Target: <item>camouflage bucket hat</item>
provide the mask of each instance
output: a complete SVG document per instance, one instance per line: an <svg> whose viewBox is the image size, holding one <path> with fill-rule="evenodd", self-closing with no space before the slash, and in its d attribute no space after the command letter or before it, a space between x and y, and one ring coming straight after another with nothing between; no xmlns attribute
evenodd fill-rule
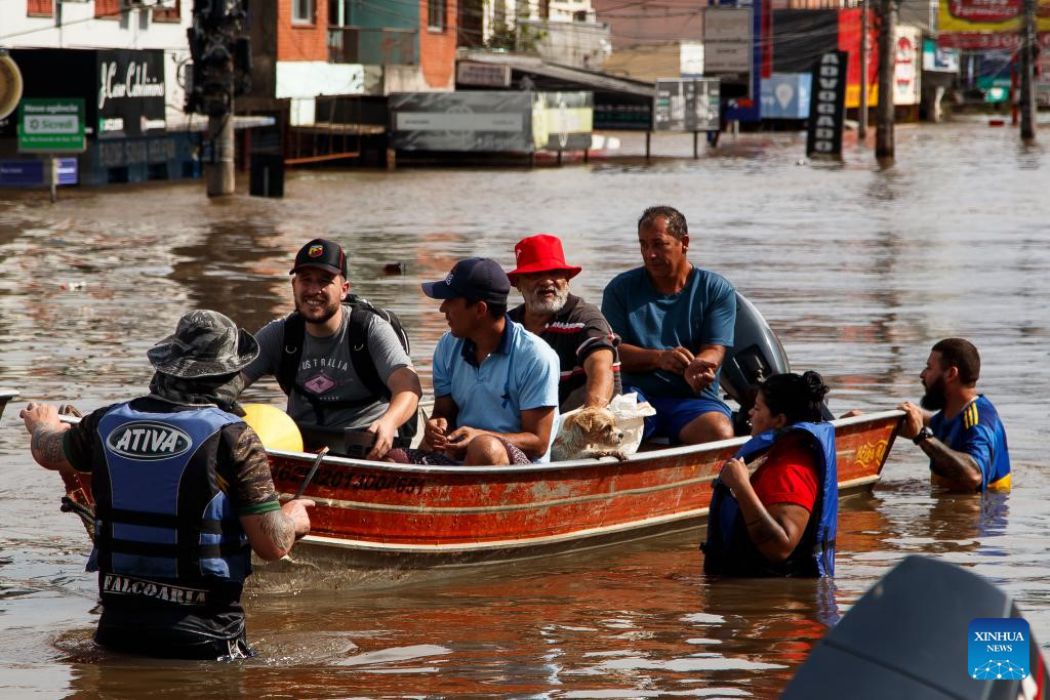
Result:
<svg viewBox="0 0 1050 700"><path fill-rule="evenodd" d="M187 313L180 319L175 333L161 341L147 352L148 359L154 368L162 374L189 379L219 376L239 372L259 355L259 346L254 337L246 331L238 328L231 319L218 312L207 310L198 310Z"/></svg>

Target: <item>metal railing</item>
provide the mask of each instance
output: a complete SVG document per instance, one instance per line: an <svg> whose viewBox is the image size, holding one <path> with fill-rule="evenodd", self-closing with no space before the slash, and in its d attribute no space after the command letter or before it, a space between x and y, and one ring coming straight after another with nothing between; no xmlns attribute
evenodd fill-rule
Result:
<svg viewBox="0 0 1050 700"><path fill-rule="evenodd" d="M351 26L330 27L328 31L328 59L329 63L392 64L416 65L419 63L418 30L393 28L370 28Z"/></svg>

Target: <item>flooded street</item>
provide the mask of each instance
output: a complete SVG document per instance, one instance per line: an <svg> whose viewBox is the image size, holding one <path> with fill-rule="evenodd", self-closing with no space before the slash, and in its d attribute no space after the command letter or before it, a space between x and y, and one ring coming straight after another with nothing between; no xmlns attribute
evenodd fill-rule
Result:
<svg viewBox="0 0 1050 700"><path fill-rule="evenodd" d="M203 183L63 191L55 206L40 192L0 192L0 385L22 392L0 421L0 690L3 696L266 698L491 695L565 698L682 696L773 698L832 622L898 561L913 552L935 556L981 573L1013 594L1045 651L1050 650L1050 482L1044 449L1050 352L1050 128L1042 127L1043 146L1022 147L1012 129L993 129L983 119L897 129L897 166L880 171L869 150L847 144L845 164L805 164L803 134L756 134L724 139L718 151L700 159L622 160L534 169L427 169L380 172L307 171L290 174L283 201L238 196L226 202L207 202ZM76 517L58 512L61 479L34 465L17 411L28 400L74 403L85 411L144 392L151 373L144 354L191 307L217 308L251 330L292 309L288 270L300 244L319 235L346 245L354 290L399 313L412 339L412 354L430 391L430 355L446 324L418 283L443 277L457 258L483 254L511 267L513 243L532 232L562 235L568 261L585 267L572 289L595 304L612 275L640 263L634 224L644 207L660 203L681 208L690 222L692 262L722 273L755 303L781 337L795 370L817 369L826 377L832 411L883 409L922 395L918 375L935 340L954 334L972 339L983 355L980 389L995 403L1006 425L1015 475L1013 493L987 497L931 494L926 459L907 441L897 442L875 492L842 504L835 581L707 581L700 571L699 534L443 577L329 588L305 587L292 594L261 584L248 597L248 630L260 656L239 664L153 661L103 655L89 641L97 618L94 578L83 572L88 541ZM278 402L277 384L263 381L246 392L248 401ZM654 141L654 153L691 152L691 143ZM404 263L404 275L382 274L389 263Z"/></svg>

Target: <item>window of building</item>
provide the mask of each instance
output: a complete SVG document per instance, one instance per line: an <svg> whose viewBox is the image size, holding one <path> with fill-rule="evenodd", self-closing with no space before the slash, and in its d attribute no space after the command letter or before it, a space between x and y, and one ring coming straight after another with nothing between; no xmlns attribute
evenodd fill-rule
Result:
<svg viewBox="0 0 1050 700"><path fill-rule="evenodd" d="M49 17L54 15L54 0L27 0L27 16Z"/></svg>
<svg viewBox="0 0 1050 700"><path fill-rule="evenodd" d="M428 0L428 29L435 31L444 31L446 26L446 0Z"/></svg>
<svg viewBox="0 0 1050 700"><path fill-rule="evenodd" d="M292 18L294 24L313 24L315 20L314 16L315 12L314 0L292 0L293 13Z"/></svg>
<svg viewBox="0 0 1050 700"><path fill-rule="evenodd" d="M160 22L179 22L181 13L181 4L182 0L174 0L173 6L169 8L157 8L153 9L153 21Z"/></svg>
<svg viewBox="0 0 1050 700"><path fill-rule="evenodd" d="M118 20L121 13L120 0L95 0L95 17Z"/></svg>

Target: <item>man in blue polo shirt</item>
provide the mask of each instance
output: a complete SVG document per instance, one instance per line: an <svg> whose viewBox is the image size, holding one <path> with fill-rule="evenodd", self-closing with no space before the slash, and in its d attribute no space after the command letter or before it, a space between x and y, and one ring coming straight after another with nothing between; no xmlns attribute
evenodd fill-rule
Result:
<svg viewBox="0 0 1050 700"><path fill-rule="evenodd" d="M925 391L919 406L907 401L899 406L907 414L900 430L902 437L911 438L930 459L931 479L935 483L954 490L971 491L1009 491L1011 487L1011 468L1005 429L994 406L975 386L980 374L980 356L975 346L963 338L947 338L934 344L920 377Z"/></svg>
<svg viewBox="0 0 1050 700"><path fill-rule="evenodd" d="M438 342L433 357L434 410L425 427L422 450L391 451L393 460L432 463L458 462L468 465L524 464L547 461L558 423L559 358L549 344L506 316L510 280L497 262L487 258L471 258L459 261L444 280L422 284L425 295L439 300L450 329Z"/></svg>
<svg viewBox="0 0 1050 700"><path fill-rule="evenodd" d="M638 238L644 266L620 274L606 286L601 309L614 332L621 336L620 355L624 391L639 390L657 411L651 426L647 418L647 435L662 436L674 442L693 444L734 437L729 407L718 396L720 368L728 348L733 347L737 300L733 286L720 275L694 266L686 259L690 241L685 217L675 209L664 205L647 208L638 222Z"/></svg>

